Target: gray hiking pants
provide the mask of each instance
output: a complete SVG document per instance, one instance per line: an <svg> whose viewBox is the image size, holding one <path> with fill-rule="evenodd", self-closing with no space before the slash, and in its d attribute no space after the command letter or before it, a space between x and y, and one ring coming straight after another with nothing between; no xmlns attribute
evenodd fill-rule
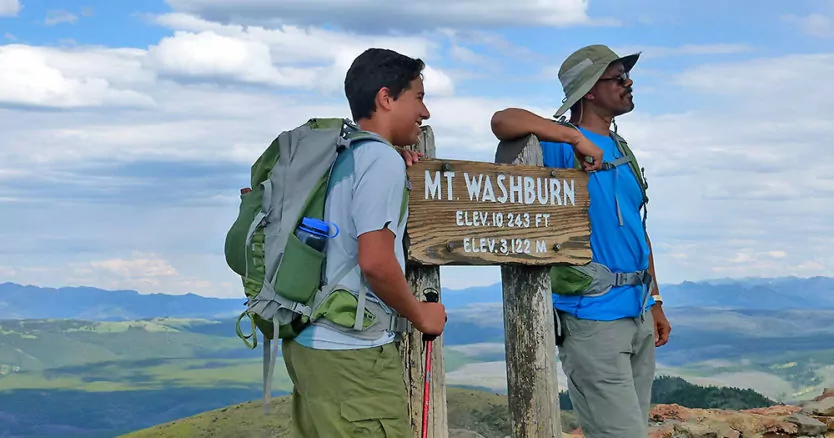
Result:
<svg viewBox="0 0 834 438"><path fill-rule="evenodd" d="M646 438L648 434L648 418L651 400L651 391L655 368L654 323L651 311L647 311L643 322L640 317L608 321L581 320L560 311L559 315L566 338L559 350L559 357L568 381L568 390L574 411L577 415L586 438Z"/></svg>

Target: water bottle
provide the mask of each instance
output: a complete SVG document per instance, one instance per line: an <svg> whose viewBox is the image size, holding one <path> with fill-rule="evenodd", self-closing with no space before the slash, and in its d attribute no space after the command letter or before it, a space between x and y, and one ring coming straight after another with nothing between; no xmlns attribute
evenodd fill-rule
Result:
<svg viewBox="0 0 834 438"><path fill-rule="evenodd" d="M335 224L327 222L314 218L304 217L296 230L296 235L300 241L320 252L324 252L326 246L327 240L335 237L339 234L339 229ZM330 227L335 227L336 234L330 236Z"/></svg>

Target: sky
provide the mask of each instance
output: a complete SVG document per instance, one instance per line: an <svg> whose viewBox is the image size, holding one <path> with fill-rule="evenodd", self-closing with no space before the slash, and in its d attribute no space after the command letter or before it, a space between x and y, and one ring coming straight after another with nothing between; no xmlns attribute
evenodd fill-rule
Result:
<svg viewBox="0 0 834 438"><path fill-rule="evenodd" d="M249 167L277 134L315 117L350 117L343 91L344 74L354 57L369 47L386 47L426 61L425 85L438 157L491 162L497 142L488 125L494 111L517 106L549 118L564 98L557 74L561 61L574 50L589 44L606 44L621 55L642 52L633 72L635 110L616 121L646 171L650 196L648 224L660 284L720 278L831 275L834 268L834 174L830 171L834 148L834 0L812 0L743 2L655 0L478 0L395 2L380 0L195 0L67 1L0 0L0 280L49 287L84 285L104 288L223 297L241 297L240 279L224 264L224 236L237 214L239 189L248 185ZM498 267L443 267L440 276L443 287L460 288L500 282Z"/></svg>

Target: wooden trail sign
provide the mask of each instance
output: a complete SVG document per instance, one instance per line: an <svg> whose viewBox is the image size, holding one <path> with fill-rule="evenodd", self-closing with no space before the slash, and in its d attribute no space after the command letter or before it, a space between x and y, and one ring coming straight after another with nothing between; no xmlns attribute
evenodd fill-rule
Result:
<svg viewBox="0 0 834 438"><path fill-rule="evenodd" d="M591 261L590 226L588 218L589 199L587 189L588 176L584 171L569 169L553 169L530 165L430 159L418 162L407 169L412 185L409 200L409 217L407 225L409 260L425 265L492 265L523 264L528 265L583 264Z"/></svg>
<svg viewBox="0 0 834 438"><path fill-rule="evenodd" d="M409 399L408 409L411 420L413 434L411 438L421 438L424 380L426 376L425 362L426 346L422 339L422 334L417 330L410 330L402 339L398 346L404 366L404 381ZM445 369L443 349L444 334L435 339L432 354L431 390L428 421L428 436L434 438L449 438L447 411ZM420 301L426 301L425 293L429 291L436 292L442 300L439 266L423 265L416 263L408 263L406 267L406 277L410 287ZM421 134L416 144L408 148L423 153L426 158L435 158L435 149L434 135L430 125L421 126Z"/></svg>

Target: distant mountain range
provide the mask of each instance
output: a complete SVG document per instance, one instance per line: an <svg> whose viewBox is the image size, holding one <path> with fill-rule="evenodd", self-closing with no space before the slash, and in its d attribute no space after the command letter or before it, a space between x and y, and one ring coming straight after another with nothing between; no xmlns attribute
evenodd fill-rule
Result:
<svg viewBox="0 0 834 438"><path fill-rule="evenodd" d="M244 308L244 298L214 298L197 295L144 294L131 290L106 290L90 287L73 287L49 288L11 283L0 283L0 319L67 318L94 320L129 320L160 317L195 318L226 318L237 316ZM764 310L834 308L834 278L824 277L800 278L792 277L769 279L754 278L739 280L723 280L662 285L661 290L665 300L665 307L715 307L727 309L749 309ZM481 303L496 303L502 301L501 284L494 285L456 290L443 289L442 301L449 309L462 308Z"/></svg>

